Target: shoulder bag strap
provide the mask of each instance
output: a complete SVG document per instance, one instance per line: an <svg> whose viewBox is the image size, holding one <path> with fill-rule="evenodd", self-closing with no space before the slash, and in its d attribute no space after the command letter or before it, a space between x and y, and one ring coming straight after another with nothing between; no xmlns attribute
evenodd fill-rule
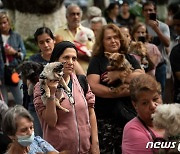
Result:
<svg viewBox="0 0 180 154"><path fill-rule="evenodd" d="M156 135L153 133L151 129L149 129L142 119L138 116L138 118L145 128L147 129L151 136L154 142L155 138L156 140Z"/></svg>

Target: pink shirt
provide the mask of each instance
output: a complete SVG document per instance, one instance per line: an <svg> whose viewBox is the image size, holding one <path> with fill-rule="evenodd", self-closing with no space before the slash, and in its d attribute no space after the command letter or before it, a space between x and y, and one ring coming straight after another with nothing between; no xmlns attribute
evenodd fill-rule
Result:
<svg viewBox="0 0 180 154"><path fill-rule="evenodd" d="M90 149L90 144L91 128L89 120L89 116L88 107L94 107L95 100L95 96L94 95L90 89L90 86L89 88L85 99L84 95L82 87L81 87L75 74L72 74L71 78L72 80L72 94L74 98L75 102L75 105L71 105L68 99L67 94L64 93L65 98L61 104L61 105L66 108L71 112L67 113L59 109L57 109L58 118L57 123L55 127L50 127L43 118L42 116L42 112L44 111L46 107L43 103L41 99L41 94L39 82L35 85L34 94L34 102L35 108L39 118L43 131L43 139L44 139L50 143L56 150L61 151L67 150L70 151L70 154L75 154L88 153Z"/></svg>
<svg viewBox="0 0 180 154"><path fill-rule="evenodd" d="M151 142L153 141L151 136L149 132L143 125L136 116L135 118L131 120L131 121L126 124L123 132L122 149L122 154L153 154L153 152L151 148L146 148L146 144L151 141ZM156 133L152 130L156 137L162 137Z"/></svg>
<svg viewBox="0 0 180 154"><path fill-rule="evenodd" d="M155 75L155 71L157 66L160 62L162 58L161 52L159 50L156 45L155 45L151 43L145 43L145 45L147 49L147 53L149 57L152 61L155 67L154 69L148 72L147 73L151 75Z"/></svg>

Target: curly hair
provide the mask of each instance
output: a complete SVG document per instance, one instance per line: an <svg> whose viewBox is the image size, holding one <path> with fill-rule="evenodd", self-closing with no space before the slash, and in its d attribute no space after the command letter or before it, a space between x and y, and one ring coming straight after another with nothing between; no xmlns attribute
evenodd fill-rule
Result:
<svg viewBox="0 0 180 154"><path fill-rule="evenodd" d="M156 81L156 79L152 76L147 74L144 74L140 75L132 79L129 86L130 90L130 94L132 101L136 102L137 101L137 97L140 92L144 91L148 91L159 92L157 93L161 94L161 88L160 83Z"/></svg>
<svg viewBox="0 0 180 154"><path fill-rule="evenodd" d="M119 27L114 24L108 24L104 26L103 26L98 36L97 37L96 41L93 48L93 52L92 55L95 56L103 56L104 54L104 46L103 42L102 42L104 38L105 30L110 29L111 29L117 34L120 41L121 47L120 45L119 53L127 53L128 47L128 41L126 37L125 38Z"/></svg>

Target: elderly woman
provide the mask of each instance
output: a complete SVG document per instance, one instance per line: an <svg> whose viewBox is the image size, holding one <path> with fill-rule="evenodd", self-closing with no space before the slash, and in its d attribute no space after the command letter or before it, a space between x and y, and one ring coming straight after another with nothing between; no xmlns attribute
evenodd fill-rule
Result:
<svg viewBox="0 0 180 154"><path fill-rule="evenodd" d="M20 105L16 105L8 110L5 115L3 119L3 123L2 126L3 132L9 136L12 140L12 142L9 147L8 151L5 153L10 154L16 154L14 153L25 154L44 153L46 153L51 154L49 153L57 154L58 152L48 143L40 137L38 136L35 137L34 134L33 119L29 112L22 106Z"/></svg>
<svg viewBox="0 0 180 154"><path fill-rule="evenodd" d="M87 78L92 90L96 97L95 110L97 116L98 122L99 138L101 153L113 153L114 150L116 153L120 153L121 149L120 147L121 139L122 129L125 123L136 115L129 96L128 84L123 84L119 87L119 91L115 92L111 86L109 86L112 82L118 79L122 80L121 79L126 76L126 79L130 81L132 77L137 75L135 73L131 73L128 77L126 74L126 71L107 71L107 67L109 63L108 58L104 54L105 52L114 53L120 53L124 55L126 59L130 62L134 70L141 68L138 63L134 57L128 54L126 54L128 47L127 39L124 36L118 27L114 24L109 24L104 26L100 32L99 36L96 41L93 51L93 56L90 62L89 67L87 73L88 74ZM119 115L122 108L122 105L130 111L130 112L127 116L123 114Z"/></svg>
<svg viewBox="0 0 180 154"><path fill-rule="evenodd" d="M43 137L50 143L59 151L67 150L72 154L84 153L88 153L91 151L92 154L99 153L98 139L97 132L96 115L95 117L94 107L95 99L94 95L91 91L88 85L88 90L85 94L75 74L75 70L74 70L77 60L77 50L74 44L68 41L62 41L56 45L52 53L51 57L50 62L65 62L63 71L64 73L63 77L66 83L69 87L71 89L71 93L75 103L73 105L70 101L69 95L65 91L61 91L66 98L60 103L63 107L69 110L68 113L56 108L55 97L61 93L57 90L58 82L48 81L48 85L50 89L51 96L46 101L46 107L41 99L41 94L39 82L35 87L34 96L34 101L35 107L41 122L43 131Z"/></svg>
<svg viewBox="0 0 180 154"><path fill-rule="evenodd" d="M130 92L133 104L137 112L137 117L136 117L126 124L125 129L124 127L122 146L122 153L125 154L146 154L144 153L152 154L155 152L153 148L146 148L147 143L149 142L153 142L158 137L162 137L164 133L164 129L158 129L153 126L152 119L151 115L155 112L156 107L160 104L162 104L161 89L161 87L159 83L150 75L146 74L142 74L132 80L130 84Z"/></svg>

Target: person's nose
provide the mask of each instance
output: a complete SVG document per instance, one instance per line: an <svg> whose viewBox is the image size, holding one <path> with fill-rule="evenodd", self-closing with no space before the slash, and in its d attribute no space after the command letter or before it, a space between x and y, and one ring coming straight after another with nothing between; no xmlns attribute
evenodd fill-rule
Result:
<svg viewBox="0 0 180 154"><path fill-rule="evenodd" d="M139 36L143 36L143 32L142 34L140 31Z"/></svg>
<svg viewBox="0 0 180 154"><path fill-rule="evenodd" d="M157 106L158 103L153 101L151 101L150 104L150 108L151 110L155 110Z"/></svg>
<svg viewBox="0 0 180 154"><path fill-rule="evenodd" d="M27 135L29 135L29 136L33 133L34 129L30 128L27 130Z"/></svg>
<svg viewBox="0 0 180 154"><path fill-rule="evenodd" d="M68 64L73 64L73 61L71 57L68 61Z"/></svg>
<svg viewBox="0 0 180 154"><path fill-rule="evenodd" d="M115 39L113 38L110 39L112 40L110 41L115 42Z"/></svg>
<svg viewBox="0 0 180 154"><path fill-rule="evenodd" d="M46 43L45 41L44 46L47 47L48 45L47 41Z"/></svg>

